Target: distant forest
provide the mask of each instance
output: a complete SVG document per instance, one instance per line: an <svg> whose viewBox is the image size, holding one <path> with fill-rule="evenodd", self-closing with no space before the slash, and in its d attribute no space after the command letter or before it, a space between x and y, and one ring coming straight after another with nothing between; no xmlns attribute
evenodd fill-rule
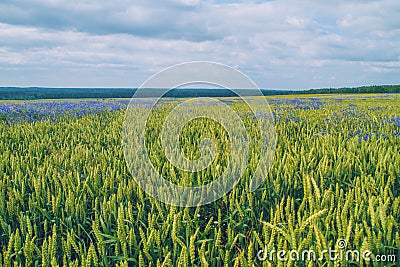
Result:
<svg viewBox="0 0 400 267"><path fill-rule="evenodd" d="M349 88L343 87L345 88L335 88L313 89L307 90L297 93L316 94L348 94L367 93L365 94L372 93L400 93L400 85L375 85L371 86L366 86Z"/></svg>
<svg viewBox="0 0 400 267"><path fill-rule="evenodd" d="M131 98L137 89L133 88L53 88L31 87L26 88L16 87L0 87L0 100L25 100L48 99L60 99L99 98ZM369 93L400 93L400 85L375 85L371 86L366 86L350 88L331 88L300 90L270 90L262 89L263 95L278 95L301 94L346 94ZM232 97L236 96L233 92L227 89L173 89L167 93L164 97L180 98L189 97ZM145 97L153 97L159 95L159 89L147 89ZM249 96L254 95L254 91L247 89L240 89L241 95L245 95Z"/></svg>

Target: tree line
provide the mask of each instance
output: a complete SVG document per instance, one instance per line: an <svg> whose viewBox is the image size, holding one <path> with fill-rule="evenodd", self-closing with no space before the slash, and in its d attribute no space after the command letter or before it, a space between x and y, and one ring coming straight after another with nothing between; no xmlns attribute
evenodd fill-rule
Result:
<svg viewBox="0 0 400 267"><path fill-rule="evenodd" d="M26 100L49 99L60 99L99 98L131 98L137 90L136 88L53 88L31 87L26 88L16 87L0 87L0 100ZM373 85L371 86L333 88L329 88L302 90L277 90L261 89L263 95L278 95L301 94L352 94L363 93L367 94L372 93L400 93L400 85ZM233 97L237 94L227 89L212 89L180 88L169 91L164 97L180 98L187 97ZM162 89L147 89L143 97L152 97L159 96ZM254 90L246 89L240 89L241 95L257 95Z"/></svg>

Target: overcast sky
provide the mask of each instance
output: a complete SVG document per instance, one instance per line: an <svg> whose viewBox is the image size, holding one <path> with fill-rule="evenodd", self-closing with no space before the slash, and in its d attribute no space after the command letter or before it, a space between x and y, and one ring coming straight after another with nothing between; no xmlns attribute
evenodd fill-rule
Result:
<svg viewBox="0 0 400 267"><path fill-rule="evenodd" d="M376 84L400 84L400 0L369 1L365 0L288 1L166 0L159 1L111 0L0 0L0 86L94 87L138 87L150 76L168 66L188 61L206 60L227 64L243 72L263 88L292 89L353 86Z"/></svg>

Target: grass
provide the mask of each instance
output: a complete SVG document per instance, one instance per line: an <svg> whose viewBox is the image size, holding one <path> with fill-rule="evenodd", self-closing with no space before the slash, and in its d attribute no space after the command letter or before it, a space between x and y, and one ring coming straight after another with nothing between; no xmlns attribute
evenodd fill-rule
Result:
<svg viewBox="0 0 400 267"><path fill-rule="evenodd" d="M276 121L277 143L274 162L261 187L251 193L247 190L252 170L246 172L234 189L217 201L200 207L182 208L166 205L147 195L132 178L124 159L121 138L124 110L87 115L79 117L10 124L0 121L0 265L5 266L337 266L341 265L364 266L397 266L400 243L400 187L399 134L400 100L398 95L368 95L368 101L362 100L367 96L340 96L344 100L336 100L337 95L330 97L312 95L312 100L308 96L274 97L270 100ZM279 261L276 254L272 259L259 260L256 255L259 250L314 250L319 254L328 249L340 250L336 242L341 239L346 240L348 249L361 251L371 250L374 259L380 255L397 255L397 262L367 262L362 259L351 260ZM206 135L197 135L199 127L222 132L214 142L223 144L228 137L214 123L195 121L183 130L182 147L196 156L197 147L189 145ZM195 174L196 183L205 183L221 174L212 170L222 161L215 160L208 170ZM173 177L171 165L161 157L155 157L153 163L169 180ZM171 102L160 107L160 116L151 121L155 130L160 130L162 119L170 109ZM148 150L159 156L158 134L149 134ZM251 126L254 121L240 101L232 103ZM175 182L184 184L192 182L185 174L174 171ZM220 160L226 160L226 151L222 149Z"/></svg>

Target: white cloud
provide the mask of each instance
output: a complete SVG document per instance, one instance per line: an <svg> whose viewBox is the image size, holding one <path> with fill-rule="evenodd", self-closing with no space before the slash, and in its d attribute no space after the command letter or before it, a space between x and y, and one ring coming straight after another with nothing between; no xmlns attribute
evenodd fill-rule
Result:
<svg viewBox="0 0 400 267"><path fill-rule="evenodd" d="M30 80L45 81L45 86L51 86L55 80L58 86L68 86L72 79L64 78L73 73L76 84L81 80L82 86L138 86L146 77L172 64L195 60L210 60L236 66L254 79L261 87L292 88L324 87L331 83L338 86L357 85L376 81L390 83L398 81L400 48L400 19L398 15L400 6L397 0L368 1L278 1L258 2L254 1L218 2L193 0L143 1L116 0L112 1L58 1L32 0L20 1L4 0L0 5L0 68L4 70L0 74L1 85L29 85ZM45 80L46 69L56 77ZM21 79L21 73L28 73L25 79ZM109 77L104 80L98 76Z"/></svg>

